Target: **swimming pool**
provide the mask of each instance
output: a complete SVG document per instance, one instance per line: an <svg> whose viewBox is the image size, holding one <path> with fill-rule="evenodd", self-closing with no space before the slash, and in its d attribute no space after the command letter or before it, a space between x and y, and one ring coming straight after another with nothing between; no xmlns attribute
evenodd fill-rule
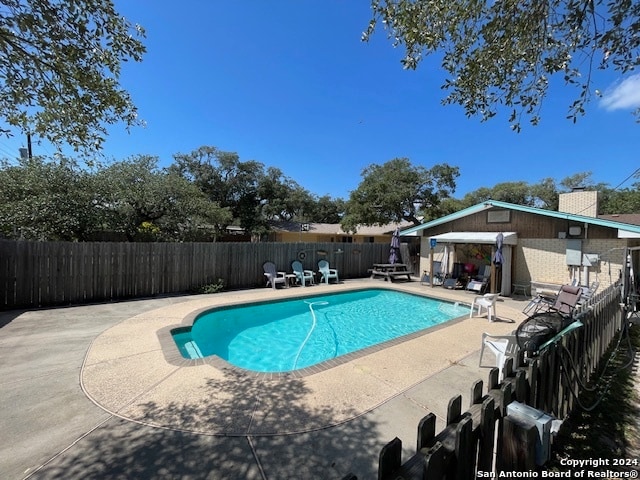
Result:
<svg viewBox="0 0 640 480"><path fill-rule="evenodd" d="M382 289L369 289L348 292L218 308L198 315L189 329L184 327L172 330L172 335L183 357L193 359L216 355L238 367L259 372L285 372L304 368L393 339L432 327L469 313L469 307L412 294Z"/></svg>

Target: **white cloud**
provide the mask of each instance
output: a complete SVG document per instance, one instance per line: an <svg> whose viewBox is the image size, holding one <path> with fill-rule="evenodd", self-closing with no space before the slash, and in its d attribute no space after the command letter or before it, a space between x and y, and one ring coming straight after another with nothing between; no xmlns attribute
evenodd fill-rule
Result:
<svg viewBox="0 0 640 480"><path fill-rule="evenodd" d="M605 109L610 111L622 109L634 109L640 107L640 73L629 77L624 80L609 87L603 94L600 104Z"/></svg>

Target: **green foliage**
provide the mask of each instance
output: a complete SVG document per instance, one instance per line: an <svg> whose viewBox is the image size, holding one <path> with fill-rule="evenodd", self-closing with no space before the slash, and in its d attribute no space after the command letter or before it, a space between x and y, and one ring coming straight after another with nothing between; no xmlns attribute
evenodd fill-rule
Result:
<svg viewBox="0 0 640 480"><path fill-rule="evenodd" d="M276 168L265 169L257 162L242 162L235 155L204 147L222 158L222 162L200 162L190 156L189 163L179 162L167 168L160 168L156 157L141 155L88 170L70 159L60 156L52 160L39 157L14 163L0 162L0 237L35 240L85 241L110 239L136 241L215 241L229 225L241 223L256 239L269 230L269 221L284 220L300 222L341 223L344 229L354 231L360 225L383 224L407 220L415 224L437 218L490 199L557 210L559 193L577 185L601 191L600 213L640 213L640 182L627 189L612 189L592 181L590 172L579 173L558 181L549 177L534 185L522 181L499 183L492 187L481 187L459 199L452 198L459 169L443 164L428 168L412 165L408 159L394 159L382 165L371 165L364 169L362 183L352 192L348 202L327 196L315 197Z"/></svg>
<svg viewBox="0 0 640 480"><path fill-rule="evenodd" d="M30 160L23 160L18 165L0 164L0 230L0 234L8 238L18 238L32 240L50 240L73 241L86 239L87 235L96 229L99 219L95 210L91 175L81 169L71 160L61 157L57 161L47 162L37 157Z"/></svg>
<svg viewBox="0 0 640 480"><path fill-rule="evenodd" d="M129 60L140 61L146 49L139 39L145 36L143 28L129 23L127 19L118 14L111 0L78 0L56 1L22 0L1 0L2 12L0 16L0 115L7 124L46 139L58 146L69 144L79 151L88 152L101 148L106 132L106 125L123 122L129 127L139 124L137 112L128 93L118 85L122 63Z"/></svg>
<svg viewBox="0 0 640 480"><path fill-rule="evenodd" d="M490 199L516 204L523 205L534 206L535 201L531 194L531 189L530 185L523 181L507 182L497 184L492 188L482 187L465 195L462 202L465 207L471 206Z"/></svg>
<svg viewBox="0 0 640 480"><path fill-rule="evenodd" d="M601 213L606 214L627 214L640 213L640 183L636 183L633 188L611 191L605 191L603 197L601 200Z"/></svg>
<svg viewBox="0 0 640 480"><path fill-rule="evenodd" d="M255 161L241 161L236 153L222 151L214 147L203 146L188 154L178 154L174 156L174 163L168 170L178 175L195 185L210 200L229 210L232 217L228 221L240 226L257 238L269 230L269 222L276 220L294 220L316 221L320 218L334 218L341 213L342 204L323 197L322 202L317 202L316 198L290 178L286 177L280 169L273 167L265 169L263 164Z"/></svg>
<svg viewBox="0 0 640 480"><path fill-rule="evenodd" d="M601 1L557 0L542 2L523 0L483 1L417 0L372 0L372 18L362 40L368 40L380 22L396 47L404 47L405 55L402 61L404 68L415 69L425 57L438 53L447 76L442 87L449 92L443 103L461 105L468 116L480 116L484 121L496 115L500 105L512 111L509 121L514 131L520 131L522 118L528 118L532 125L539 123L541 105L552 79L577 89L575 101L569 105L567 117L574 121L585 112L585 106L598 91L592 92L592 69L596 66L601 69L612 68L622 73L628 72L640 65L638 25L640 21L640 3L626 0ZM640 108L635 113L640 117Z"/></svg>
<svg viewBox="0 0 640 480"><path fill-rule="evenodd" d="M599 207L599 214L611 214L636 213L640 212L640 183L635 183L633 188L620 190L610 188L607 184L593 182L592 172L580 172L564 178L558 181L552 178L546 178L535 184L529 184L523 181L499 183L492 187L482 187L466 194L462 200L454 200L447 205L450 213L469 207L489 199L497 200L521 205L530 206L557 211L559 203L559 195L570 191L574 188L580 187L600 192Z"/></svg>
<svg viewBox="0 0 640 480"><path fill-rule="evenodd" d="M216 282L203 285L197 288L195 291L200 294L213 294L221 292L224 288L224 280L220 278Z"/></svg>
<svg viewBox="0 0 640 480"><path fill-rule="evenodd" d="M311 210L308 214L307 221L323 223L340 223L345 211L346 207L345 201L339 198L334 199L327 195L324 195L311 202Z"/></svg>
<svg viewBox="0 0 640 480"><path fill-rule="evenodd" d="M359 224L369 225L382 224L407 220L418 226L419 222L419 212L430 218L435 218L440 215L439 205L455 191L455 180L459 174L458 168L443 164L434 166L430 169L412 165L407 158L398 158L381 165L374 164L365 168L362 173L363 179L357 189L352 192L346 207L346 214L341 223L344 230L355 230Z"/></svg>
<svg viewBox="0 0 640 480"><path fill-rule="evenodd" d="M174 172L158 168L158 158L149 156L139 156L108 166L96 174L96 182L100 190L100 207L103 213L105 229L122 232L130 240L151 240L174 241L194 239L203 228L212 227L213 233L207 240L211 240L231 218L229 210L208 199L196 186ZM151 229L142 226L153 225Z"/></svg>

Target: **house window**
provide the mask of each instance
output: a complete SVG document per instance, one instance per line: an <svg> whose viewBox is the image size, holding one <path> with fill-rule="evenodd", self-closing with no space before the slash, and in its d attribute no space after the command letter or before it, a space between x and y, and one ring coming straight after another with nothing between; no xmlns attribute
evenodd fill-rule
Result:
<svg viewBox="0 0 640 480"><path fill-rule="evenodd" d="M364 242L362 243L374 243L375 237L371 236L369 236L364 238Z"/></svg>
<svg viewBox="0 0 640 480"><path fill-rule="evenodd" d="M341 239L343 243L352 243L353 241L353 237L351 236L343 236Z"/></svg>

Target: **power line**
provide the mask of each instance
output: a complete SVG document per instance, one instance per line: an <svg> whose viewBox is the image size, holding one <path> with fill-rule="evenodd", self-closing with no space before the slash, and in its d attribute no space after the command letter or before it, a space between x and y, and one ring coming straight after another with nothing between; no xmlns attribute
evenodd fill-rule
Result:
<svg viewBox="0 0 640 480"><path fill-rule="evenodd" d="M615 187L611 191L615 191L617 190L625 183L630 179L640 172L640 168L638 168L628 176L621 182ZM597 200L596 202L592 203L576 213L576 214L580 214L582 212L591 208L597 204ZM596 214L597 216L597 211Z"/></svg>

